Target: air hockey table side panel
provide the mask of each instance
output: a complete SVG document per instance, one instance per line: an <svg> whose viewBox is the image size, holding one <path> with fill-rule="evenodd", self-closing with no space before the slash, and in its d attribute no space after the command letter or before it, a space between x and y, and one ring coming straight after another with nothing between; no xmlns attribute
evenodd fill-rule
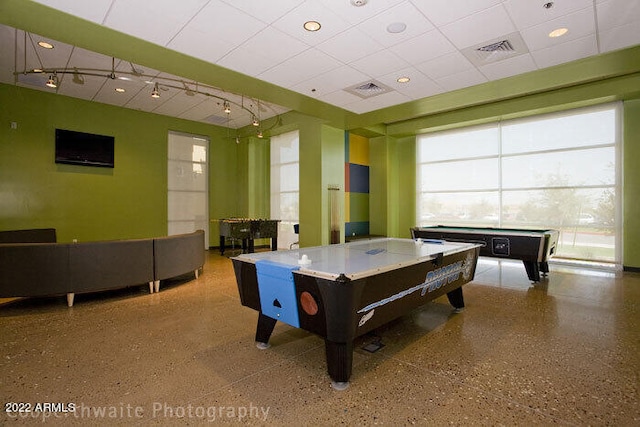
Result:
<svg viewBox="0 0 640 427"><path fill-rule="evenodd" d="M344 277L335 281L294 272L300 327L324 337L333 342L347 342L406 314L412 310L448 293L460 288L474 278L479 252L479 247L471 247L465 251L456 253L440 259L434 259L369 276L351 280ZM301 296L304 292L309 293L317 303L318 309L317 314L308 314L300 304ZM460 292L459 300L460 308L465 306Z"/></svg>

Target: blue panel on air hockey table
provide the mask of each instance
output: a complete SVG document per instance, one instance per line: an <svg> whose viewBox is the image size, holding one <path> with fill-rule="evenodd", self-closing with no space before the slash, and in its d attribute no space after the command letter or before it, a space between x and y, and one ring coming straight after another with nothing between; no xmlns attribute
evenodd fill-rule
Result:
<svg viewBox="0 0 640 427"><path fill-rule="evenodd" d="M257 277L261 308L262 313L267 316L283 322L295 327L300 327L294 281L292 272L299 269L299 266L295 266L287 265L267 260L260 260L255 262Z"/></svg>

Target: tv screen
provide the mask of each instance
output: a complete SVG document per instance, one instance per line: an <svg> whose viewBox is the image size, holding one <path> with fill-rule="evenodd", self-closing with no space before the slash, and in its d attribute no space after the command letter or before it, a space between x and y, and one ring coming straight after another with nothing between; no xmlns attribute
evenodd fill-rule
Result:
<svg viewBox="0 0 640 427"><path fill-rule="evenodd" d="M60 129L56 129L55 140L55 162L58 163L80 165L104 167L114 167L114 137Z"/></svg>

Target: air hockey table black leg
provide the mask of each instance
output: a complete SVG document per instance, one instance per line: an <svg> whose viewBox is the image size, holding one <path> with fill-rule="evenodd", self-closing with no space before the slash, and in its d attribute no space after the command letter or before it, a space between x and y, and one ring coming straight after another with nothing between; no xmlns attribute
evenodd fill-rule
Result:
<svg viewBox="0 0 640 427"><path fill-rule="evenodd" d="M524 265L529 279L534 282L539 282L540 280L540 271L538 262L534 261L525 261L523 260Z"/></svg>
<svg viewBox="0 0 640 427"><path fill-rule="evenodd" d="M353 354L353 342L343 343L337 343L325 339L326 358L328 373L332 380L332 387L337 390L345 390L348 386L352 370Z"/></svg>
<svg viewBox="0 0 640 427"><path fill-rule="evenodd" d="M456 312L461 312L464 308L464 300L463 296L462 287L459 287L447 293L447 296L450 303L454 308Z"/></svg>
<svg viewBox="0 0 640 427"><path fill-rule="evenodd" d="M549 273L549 269L548 262L540 262L539 265L540 272L545 276Z"/></svg>
<svg viewBox="0 0 640 427"><path fill-rule="evenodd" d="M269 347L269 340L272 333L277 322L277 320L270 317L266 316L260 312L259 314L256 332L255 338L256 346L260 349L265 349Z"/></svg>

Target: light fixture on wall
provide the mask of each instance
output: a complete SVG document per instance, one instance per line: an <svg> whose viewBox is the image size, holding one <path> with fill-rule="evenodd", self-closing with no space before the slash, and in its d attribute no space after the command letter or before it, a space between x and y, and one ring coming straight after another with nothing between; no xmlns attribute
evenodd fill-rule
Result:
<svg viewBox="0 0 640 427"><path fill-rule="evenodd" d="M154 86L154 88L151 94L151 97L156 99L160 97L160 94L158 88L158 83L156 82Z"/></svg>

